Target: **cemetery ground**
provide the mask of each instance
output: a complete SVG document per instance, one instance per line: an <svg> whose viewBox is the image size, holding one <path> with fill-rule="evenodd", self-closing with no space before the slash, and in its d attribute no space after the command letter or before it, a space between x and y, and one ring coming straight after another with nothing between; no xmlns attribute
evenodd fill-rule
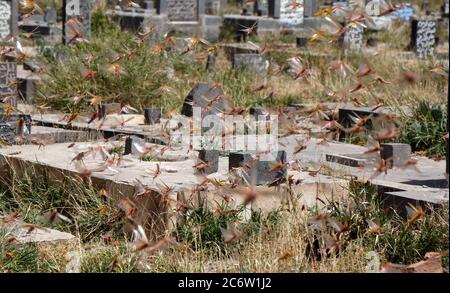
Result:
<svg viewBox="0 0 450 293"><path fill-rule="evenodd" d="M448 271L449 208L448 203L448 170L446 176L448 68L448 32L437 32L444 41L436 46L435 55L444 52L444 57L417 58L408 48L411 32L410 23L397 21L389 30L364 32L364 39L376 39L376 46L364 46L362 52L347 51L329 34L309 30L307 47L296 47L296 34L283 31L268 35L249 34L245 42L235 43L232 32L219 41L175 34L156 37L152 30L124 31L107 13L104 1L93 8L90 40L67 44L42 45L26 35L19 37L23 50L17 54L18 73L23 71L23 63L33 60L38 66L39 81L32 99L19 99L16 107L2 102L3 115L31 114L31 134L25 134L26 121L20 117L21 131L12 142L2 141L0 147L0 272L369 272L381 270L388 272ZM187 104L192 107L195 103L186 99L199 83L208 83L208 89L192 100L201 101L211 87L222 89L222 94L210 96L203 107L223 116L240 114L250 117L256 111L278 115L278 144L287 157L270 163L266 169L242 161L232 169L232 151L219 151L216 170L205 172L214 159L205 159L196 148L182 149L178 144L169 142L175 131L172 124ZM264 57L263 69L254 60L240 67L232 62L238 51ZM267 173L270 179L258 184L238 172L248 168ZM162 110L160 121L148 122L142 113L149 108ZM400 146L410 145L406 159L396 159L404 155ZM346 109L350 112L348 126L343 118ZM390 147L394 148L391 155L382 156ZM240 11L230 4L229 11ZM281 169L282 176L271 176ZM325 15L317 15L326 24Z"/></svg>

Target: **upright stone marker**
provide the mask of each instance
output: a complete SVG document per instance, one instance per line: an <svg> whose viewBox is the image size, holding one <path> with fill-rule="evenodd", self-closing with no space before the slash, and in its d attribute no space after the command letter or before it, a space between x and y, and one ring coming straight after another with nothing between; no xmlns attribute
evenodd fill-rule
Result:
<svg viewBox="0 0 450 293"><path fill-rule="evenodd" d="M318 1L316 0L304 0L304 16L307 17L313 17L316 12L317 12L318 8Z"/></svg>
<svg viewBox="0 0 450 293"><path fill-rule="evenodd" d="M0 40L3 41L9 39L9 38L17 35L18 28L17 24L18 14L18 0L0 0Z"/></svg>
<svg viewBox="0 0 450 293"><path fill-rule="evenodd" d="M449 0L445 0L444 4L442 6L442 15L443 17L447 17L448 19L449 15Z"/></svg>
<svg viewBox="0 0 450 293"><path fill-rule="evenodd" d="M64 22L63 29L63 33L64 43L66 44L80 38L85 39L90 39L91 23L91 16L92 0L64 0L63 5L63 18ZM73 21L67 22L72 19L76 19L79 21Z"/></svg>
<svg viewBox="0 0 450 293"><path fill-rule="evenodd" d="M160 2L167 1L167 15L170 21L197 21L200 14L204 14L205 8L205 0L164 0L160 0ZM164 7L164 5L161 6Z"/></svg>
<svg viewBox="0 0 450 293"><path fill-rule="evenodd" d="M16 107L16 94L17 86L16 88L17 68L17 64L13 62L7 62L5 63L0 63L0 101L3 102L3 99L8 96L12 96L11 104Z"/></svg>
<svg viewBox="0 0 450 293"><path fill-rule="evenodd" d="M294 2L292 0L269 0L269 16L274 18L278 18L283 25L288 26L295 26L299 25L303 23L303 18L304 10L303 6L304 0L296 0L295 3L301 4L299 6L295 6Z"/></svg>
<svg viewBox="0 0 450 293"><path fill-rule="evenodd" d="M270 1L266 0L255 0L255 10L258 16L267 16L268 14L268 2Z"/></svg>
<svg viewBox="0 0 450 293"><path fill-rule="evenodd" d="M364 28L358 25L352 25L354 26L350 26L348 30L344 33L344 38L343 40L344 44L344 48L345 48L352 51L359 51L362 49L363 43L363 36Z"/></svg>
<svg viewBox="0 0 450 293"><path fill-rule="evenodd" d="M269 62L267 61L265 57L264 57L259 54L234 54L233 65L233 69L243 70L247 70L259 73L266 73L267 71L269 66Z"/></svg>
<svg viewBox="0 0 450 293"><path fill-rule="evenodd" d="M412 28L411 41L412 47L415 51L418 58L425 58L433 55L434 51L435 42L436 26L436 22L432 20L412 20Z"/></svg>

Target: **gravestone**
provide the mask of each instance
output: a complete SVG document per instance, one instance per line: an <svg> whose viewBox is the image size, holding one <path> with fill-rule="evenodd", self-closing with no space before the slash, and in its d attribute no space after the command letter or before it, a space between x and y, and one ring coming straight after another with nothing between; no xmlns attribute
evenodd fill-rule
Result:
<svg viewBox="0 0 450 293"><path fill-rule="evenodd" d="M77 37L85 39L89 39L91 31L91 16L92 0L64 0L63 5L63 18L64 22L63 29L63 35L64 43L66 44L72 41ZM66 23L72 19L77 19L77 22Z"/></svg>
<svg viewBox="0 0 450 293"><path fill-rule="evenodd" d="M286 177L287 172L287 168L285 167L280 170L273 170L274 163L286 163L286 152L284 151L279 151L268 154L260 154L259 160L254 153L248 152L230 152L229 159L229 169L241 167L243 171L242 174L245 181L251 184L254 177L256 180L255 185L261 185L271 183L283 177Z"/></svg>
<svg viewBox="0 0 450 293"><path fill-rule="evenodd" d="M269 17L278 18L281 24L285 26L295 26L299 25L303 23L303 18L304 10L303 6L304 0L296 0L295 3L299 3L301 5L297 7L293 6L293 0L269 0Z"/></svg>
<svg viewBox="0 0 450 293"><path fill-rule="evenodd" d="M133 154L131 155L136 155L140 154L139 150L136 148L136 144L139 146L144 146L145 144L145 140L139 137L135 136L128 136L125 141L124 155Z"/></svg>
<svg viewBox="0 0 450 293"><path fill-rule="evenodd" d="M411 147L409 144L399 143L380 143L381 149L380 154L381 158L388 161L389 168L395 167L400 167L404 166L411 156Z"/></svg>
<svg viewBox="0 0 450 293"><path fill-rule="evenodd" d="M17 79L17 96L21 98L24 101L28 101L28 102L32 101L32 100L36 93L36 88L39 83L40 83L41 79L39 75L30 75L25 77L21 77Z"/></svg>
<svg viewBox="0 0 450 293"><path fill-rule="evenodd" d="M268 15L269 7L268 9L269 3L269 1L267 0L255 0L255 10L259 17L260 16L266 16Z"/></svg>
<svg viewBox="0 0 450 293"><path fill-rule="evenodd" d="M15 134L14 127L8 123L6 123L0 122L0 143L2 142L6 142L10 144L13 144L15 140Z"/></svg>
<svg viewBox="0 0 450 293"><path fill-rule="evenodd" d="M18 17L18 0L0 0L0 40L3 41L9 39L9 38L17 35L18 29L17 23Z"/></svg>
<svg viewBox="0 0 450 293"><path fill-rule="evenodd" d="M414 9L411 4L407 3L405 4L404 4L399 8L394 11L390 14L393 18L397 18L401 20L401 21L408 22L411 20L415 13Z"/></svg>
<svg viewBox="0 0 450 293"><path fill-rule="evenodd" d="M449 0L445 0L445 1L441 8L441 13L442 17L446 17L449 18Z"/></svg>
<svg viewBox="0 0 450 293"><path fill-rule="evenodd" d="M162 110L161 108L145 108L144 111L145 124L148 125L152 125L160 122Z"/></svg>
<svg viewBox="0 0 450 293"><path fill-rule="evenodd" d="M49 24L56 24L57 22L57 11L54 9L50 9L46 11L45 16L45 21Z"/></svg>
<svg viewBox="0 0 450 293"><path fill-rule="evenodd" d="M207 14L214 15L218 15L220 11L221 7L221 1L219 0L206 0L205 5L205 13Z"/></svg>
<svg viewBox="0 0 450 293"><path fill-rule="evenodd" d="M435 42L436 26L436 22L432 20L412 20L411 46L415 51L418 58L426 58L433 55L434 51Z"/></svg>
<svg viewBox="0 0 450 293"><path fill-rule="evenodd" d="M207 72L211 72L215 70L214 69L216 61L216 56L212 54L208 54L206 65L206 70Z"/></svg>
<svg viewBox="0 0 450 293"><path fill-rule="evenodd" d="M318 1L316 0L304 0L304 16L307 17L313 17L316 12L317 12L318 8Z"/></svg>
<svg viewBox="0 0 450 293"><path fill-rule="evenodd" d="M201 149L199 152L199 156L197 157L208 165L198 170L199 173L207 175L218 171L219 159L219 150L213 150L215 149L209 150L205 149Z"/></svg>
<svg viewBox="0 0 450 293"><path fill-rule="evenodd" d="M348 28L348 29L344 34L343 42L344 48L349 50L352 51L359 51L362 49L363 43L363 36L364 28L361 26L357 25L353 25Z"/></svg>
<svg viewBox="0 0 450 293"><path fill-rule="evenodd" d="M120 103L103 103L105 104L98 105L98 119L101 119L110 114L117 114L121 113L121 108L122 108Z"/></svg>
<svg viewBox="0 0 450 293"><path fill-rule="evenodd" d="M153 10L154 8L154 2L150 0L145 0L143 4L143 8L146 10Z"/></svg>
<svg viewBox="0 0 450 293"><path fill-rule="evenodd" d="M233 61L233 69L254 71L258 73L263 73L267 72L267 71L269 64L267 60L262 56L258 54L234 54Z"/></svg>
<svg viewBox="0 0 450 293"><path fill-rule="evenodd" d="M165 0L167 2L166 11L168 17L170 21L198 21L198 16L204 14L205 6L205 0ZM160 2L164 1L164 0L160 0Z"/></svg>
<svg viewBox="0 0 450 293"><path fill-rule="evenodd" d="M17 88L16 84L17 74L17 64L13 62L7 62L3 63L0 63L0 101L4 100L2 99L8 96L13 96L11 103L14 107L16 104L15 97Z"/></svg>
<svg viewBox="0 0 450 293"><path fill-rule="evenodd" d="M216 87L211 83L201 82L203 83L197 83L191 90L185 99L181 112L181 114L188 117L192 117L194 113L192 108L197 107L202 108L202 116L212 114L214 114L225 111L225 107L222 99L213 102L208 107L207 104L212 100L219 96L223 96L224 94L222 87Z"/></svg>

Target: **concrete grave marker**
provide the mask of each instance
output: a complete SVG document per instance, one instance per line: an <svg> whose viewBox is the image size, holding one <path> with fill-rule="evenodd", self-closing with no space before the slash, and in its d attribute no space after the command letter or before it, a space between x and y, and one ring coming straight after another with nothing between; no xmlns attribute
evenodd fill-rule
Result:
<svg viewBox="0 0 450 293"><path fill-rule="evenodd" d="M363 43L363 36L364 28L358 25L353 25L348 28L348 29L344 34L344 40L343 38L344 48L345 48L352 51L359 51L362 49Z"/></svg>
<svg viewBox="0 0 450 293"><path fill-rule="evenodd" d="M233 64L233 68L236 69L240 69L252 71L260 73L264 73L267 71L269 64L267 60L262 56L258 54L234 54Z"/></svg>
<svg viewBox="0 0 450 293"><path fill-rule="evenodd" d="M280 22L281 23L286 26L296 26L303 23L304 10L303 6L304 0L297 0L294 2L300 4L300 6L294 6L292 0L269 0L269 16L275 18L279 18Z"/></svg>
<svg viewBox="0 0 450 293"><path fill-rule="evenodd" d="M57 22L57 11L54 9L50 9L46 11L45 16L45 21L50 24L56 24Z"/></svg>
<svg viewBox="0 0 450 293"><path fill-rule="evenodd" d="M442 15L443 17L447 17L448 19L449 15L449 0L445 0L444 4L442 6L442 10L441 8Z"/></svg>
<svg viewBox="0 0 450 293"><path fill-rule="evenodd" d="M167 10L166 8L167 15L170 21L197 21L199 15L204 14L205 6L205 0L160 0L160 2L167 2ZM164 4L160 4L161 7L164 7Z"/></svg>
<svg viewBox="0 0 450 293"><path fill-rule="evenodd" d="M409 144L399 143L383 143L379 145L382 147L380 154L381 158L389 162L389 168L395 167L400 167L404 166L411 156L411 147Z"/></svg>
<svg viewBox="0 0 450 293"><path fill-rule="evenodd" d="M12 37L17 35L18 27L17 29L18 7L18 0L0 0L0 40L6 40Z"/></svg>
<svg viewBox="0 0 450 293"><path fill-rule="evenodd" d="M268 0L255 0L255 10L259 17L260 16L267 16L268 14L268 10L269 10L268 6L269 6Z"/></svg>
<svg viewBox="0 0 450 293"><path fill-rule="evenodd" d="M6 142L10 144L13 144L15 140L15 131L14 127L7 123L0 122L0 142Z"/></svg>
<svg viewBox="0 0 450 293"><path fill-rule="evenodd" d="M207 164L208 165L198 170L199 173L205 174L209 174L214 173L218 171L219 157L219 150L213 150L201 149L199 152L199 159Z"/></svg>
<svg viewBox="0 0 450 293"><path fill-rule="evenodd" d="M318 10L318 1L316 0L304 0L304 16L307 17L313 17L314 15Z"/></svg>
<svg viewBox="0 0 450 293"><path fill-rule="evenodd" d="M63 5L63 18L64 22L63 29L63 37L66 44L73 40L74 38L78 38L89 39L90 35L91 27L91 12L92 4L91 0L64 0ZM79 21L76 23L67 23L71 18L75 18Z"/></svg>
<svg viewBox="0 0 450 293"><path fill-rule="evenodd" d="M268 154L259 154L259 159L257 159L254 153L246 152L230 152L229 159L229 169L241 167L243 171L242 174L246 182L250 184L252 183L252 178L256 178L255 185L261 185L271 183L278 179L286 177L287 169L285 167L278 171L272 171L274 163L286 163L286 152L284 151L279 151Z"/></svg>
<svg viewBox="0 0 450 293"><path fill-rule="evenodd" d="M197 107L203 108L202 115L210 113L217 113L225 111L225 108L222 99L215 101L206 109L206 105L213 99L219 96L225 95L221 87L216 87L210 83L203 82L201 83L197 83L191 90L185 99L181 112L181 114L191 118L194 113L192 108Z"/></svg>
<svg viewBox="0 0 450 293"><path fill-rule="evenodd" d="M148 125L157 124L155 123L160 123L161 116L162 112L162 109L160 108L145 108L144 111L145 124Z"/></svg>
<svg viewBox="0 0 450 293"><path fill-rule="evenodd" d="M221 7L221 1L219 0L206 0L205 5L205 12L208 14L214 15L218 15L220 11Z"/></svg>
<svg viewBox="0 0 450 293"><path fill-rule="evenodd" d="M412 28L411 41L412 47L415 51L418 58L425 58L433 55L434 51L435 42L436 26L436 22L432 20L413 20L412 24Z"/></svg>
<svg viewBox="0 0 450 293"><path fill-rule="evenodd" d="M13 98L11 104L15 106L16 105L15 101L16 89L17 68L17 64L13 62L8 62L4 63L0 63L0 101L3 101L3 98L9 96L13 96Z"/></svg>

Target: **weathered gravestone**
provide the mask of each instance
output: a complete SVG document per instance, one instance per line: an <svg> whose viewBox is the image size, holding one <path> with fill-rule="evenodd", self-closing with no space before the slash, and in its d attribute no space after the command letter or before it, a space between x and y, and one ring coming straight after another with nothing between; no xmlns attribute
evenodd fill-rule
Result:
<svg viewBox="0 0 450 293"><path fill-rule="evenodd" d="M412 49L414 49L416 54L418 58L425 58L433 55L434 52L436 28L436 22L432 20L418 20L416 19L412 21L411 45Z"/></svg>
<svg viewBox="0 0 450 293"><path fill-rule="evenodd" d="M262 56L258 54L234 54L233 61L233 69L253 71L259 73L263 73L267 72L269 65L268 61Z"/></svg>
<svg viewBox="0 0 450 293"><path fill-rule="evenodd" d="M219 150L213 150L201 149L199 152L199 160L202 160L198 163L204 162L206 164L203 166L199 166L198 172L204 174L209 174L214 173L218 171L219 159Z"/></svg>
<svg viewBox="0 0 450 293"><path fill-rule="evenodd" d="M57 11L54 9L50 9L46 11L45 16L45 21L49 24L56 24L57 22Z"/></svg>
<svg viewBox="0 0 450 293"><path fill-rule="evenodd" d="M14 143L15 139L15 136L14 127L8 123L6 123L0 122L0 143L2 142L6 142L10 144Z"/></svg>
<svg viewBox="0 0 450 293"><path fill-rule="evenodd" d="M221 7L221 1L219 0L206 0L205 3L205 13L207 14L214 15L218 15L220 11Z"/></svg>
<svg viewBox="0 0 450 293"><path fill-rule="evenodd" d="M441 9L441 13L442 17L447 17L448 19L449 15L449 0L446 0L442 6Z"/></svg>
<svg viewBox="0 0 450 293"><path fill-rule="evenodd" d="M318 8L318 1L316 0L304 0L304 16L307 17L313 17L316 12L317 12Z"/></svg>
<svg viewBox="0 0 450 293"><path fill-rule="evenodd" d="M362 49L363 43L363 38L364 28L361 26L357 25L353 25L348 28L348 29L344 34L343 42L344 48L349 50L352 51L359 51Z"/></svg>
<svg viewBox="0 0 450 293"><path fill-rule="evenodd" d="M281 23L286 26L296 26L303 23L304 8L303 7L303 0L297 0L294 2L301 5L296 6L292 0L269 0L268 11L269 9L269 16L274 18L278 18Z"/></svg>
<svg viewBox="0 0 450 293"><path fill-rule="evenodd" d="M160 108L145 108L144 111L145 124L148 125L152 125L160 122L162 111L162 109Z"/></svg>
<svg viewBox="0 0 450 293"><path fill-rule="evenodd" d="M222 99L218 98L224 96L223 89L211 83L201 82L203 83L197 83L191 90L185 99L181 112L181 114L191 118L194 114L194 107L198 107L202 112L202 117L210 114L214 114L225 111L225 106Z"/></svg>
<svg viewBox="0 0 450 293"><path fill-rule="evenodd" d="M31 116L27 114L22 114L14 113L7 115L9 116L4 115L2 108L0 106L0 141L5 141L11 144L16 143L16 136L21 135L26 135L31 134L31 122L32 124Z"/></svg>
<svg viewBox="0 0 450 293"><path fill-rule="evenodd" d="M7 62L5 63L0 63L0 102L3 102L4 97L12 97L11 102L12 106L16 106L16 88L17 68L17 64L13 62Z"/></svg>
<svg viewBox="0 0 450 293"><path fill-rule="evenodd" d="M0 40L6 40L12 37L17 35L18 27L17 28L18 8L18 0L0 0Z"/></svg>
<svg viewBox="0 0 450 293"><path fill-rule="evenodd" d="M255 0L255 10L258 16L267 16L268 14L269 9L268 6L269 5L268 2L270 1L266 0Z"/></svg>
<svg viewBox="0 0 450 293"><path fill-rule="evenodd" d="M277 163L284 164L286 161L286 152L284 151L276 151L265 154L258 154L257 157L255 153L247 152L231 152L229 156L229 169L238 168L242 168L242 174L245 181L249 184L261 185L271 183L286 177L287 169L285 166L279 170L274 170L273 166Z"/></svg>
<svg viewBox="0 0 450 293"><path fill-rule="evenodd" d="M160 2L167 1L166 8L166 12L168 17L170 21L197 21L199 15L204 14L205 6L205 0L160 0ZM163 6L164 8L164 4L159 4Z"/></svg>
<svg viewBox="0 0 450 293"><path fill-rule="evenodd" d="M381 149L380 154L381 158L387 161L389 168L396 167L403 167L410 158L411 156L411 147L409 144L399 143L380 143Z"/></svg>
<svg viewBox="0 0 450 293"><path fill-rule="evenodd" d="M64 22L63 29L63 38L65 44L75 41L79 39L89 39L91 31L91 16L92 0L64 0L63 5L63 18Z"/></svg>

